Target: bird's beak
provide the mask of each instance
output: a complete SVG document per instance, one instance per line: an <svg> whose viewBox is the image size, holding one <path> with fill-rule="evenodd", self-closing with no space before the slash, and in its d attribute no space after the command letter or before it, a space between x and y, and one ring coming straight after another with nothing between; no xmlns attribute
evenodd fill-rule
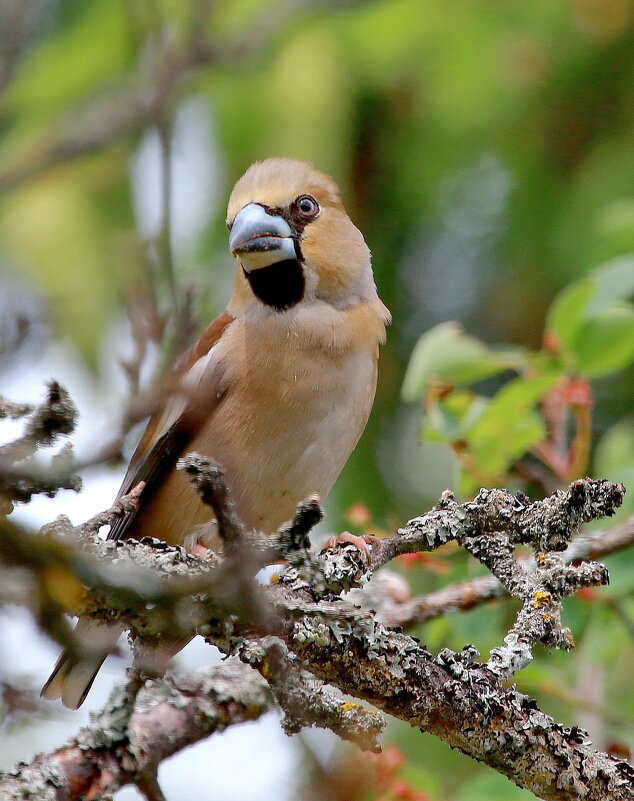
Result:
<svg viewBox="0 0 634 801"><path fill-rule="evenodd" d="M242 208L235 218L231 230L229 244L231 253L238 257L245 271L249 272L284 260L297 258L291 227L282 216L269 214L263 207L255 203L250 203Z"/></svg>

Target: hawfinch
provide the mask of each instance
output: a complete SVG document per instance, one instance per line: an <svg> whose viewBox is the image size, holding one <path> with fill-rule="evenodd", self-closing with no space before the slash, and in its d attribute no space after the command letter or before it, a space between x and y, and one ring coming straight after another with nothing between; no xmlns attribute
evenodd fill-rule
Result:
<svg viewBox="0 0 634 801"><path fill-rule="evenodd" d="M234 186L228 205L229 248L235 259L235 284L227 308L202 334L177 365L170 393L150 421L128 468L118 496L126 494L141 481L145 483L137 513L115 522L108 536L114 539L149 535L193 550L200 546L218 550L219 542L209 508L201 502L183 473L174 469L178 458L193 450L221 462L237 513L247 528L271 534L292 517L298 502L316 493L323 499L328 494L365 427L375 396L379 345L384 341L389 313L377 295L367 244L344 210L335 181L306 162L275 158L253 164ZM78 657L63 653L41 694L47 698L60 698L70 709L80 706L120 628L79 620L78 639L84 650Z"/></svg>

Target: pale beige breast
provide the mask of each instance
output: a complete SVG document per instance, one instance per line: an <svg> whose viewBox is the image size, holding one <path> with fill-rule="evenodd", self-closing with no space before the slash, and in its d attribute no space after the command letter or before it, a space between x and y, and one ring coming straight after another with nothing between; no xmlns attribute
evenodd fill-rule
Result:
<svg viewBox="0 0 634 801"><path fill-rule="evenodd" d="M325 499L362 433L371 409L376 388L378 344L384 325L359 325L359 314L379 319L383 306L338 310L322 302L290 313L264 314L253 319L237 319L228 327L214 349L213 362L222 372L226 393L212 416L186 448L214 458L223 465L238 513L247 527L271 533L292 516L298 502L316 492ZM182 542L196 527L210 520L210 511L197 498L185 476L175 472L168 477L143 514L144 531L160 529L171 542ZM214 548L216 544L205 536L206 543Z"/></svg>
<svg viewBox="0 0 634 801"><path fill-rule="evenodd" d="M365 427L375 394L377 347L359 346L340 332L333 342L332 327L345 326L346 317L340 312L333 320L321 320L324 334L330 339L317 341L313 326L308 336L303 329L311 320L297 320L280 338L278 327L282 321L273 319L269 327L260 321L236 321L223 345L236 373L227 375L228 394L213 419L191 446L214 457L223 463L239 514L248 527L271 532L291 517L298 502L316 492L323 498L327 495Z"/></svg>

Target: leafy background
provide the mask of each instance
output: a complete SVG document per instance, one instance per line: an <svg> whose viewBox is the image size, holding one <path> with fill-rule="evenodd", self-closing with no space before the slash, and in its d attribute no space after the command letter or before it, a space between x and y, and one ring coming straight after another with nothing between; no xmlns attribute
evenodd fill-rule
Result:
<svg viewBox="0 0 634 801"><path fill-rule="evenodd" d="M630 0L453 0L375 0L371 2L266 2L262 0L6 0L0 7L0 361L4 395L35 401L51 374L69 384L83 411L74 449L84 455L116 429L129 388L118 361L130 356L138 309L159 309L158 327L141 375L143 382L176 349L179 329L171 324L189 295L198 327L224 308L233 272L226 249L223 205L234 181L253 160L276 154L307 159L338 179L349 211L372 249L377 286L395 319L382 355L379 391L370 425L330 499L328 524L387 529L428 508L447 486L467 498L481 483L506 485L538 495L568 481L574 470L634 484L634 310L634 48L634 7ZM628 751L634 737L631 673L634 624L632 553L610 557L612 587L567 602L565 615L578 644L573 654L540 655L517 679L558 720L587 727L597 747ZM394 723L389 737L408 757L402 771L410 786L434 801L510 801L531 796L431 739ZM510 602L435 621L418 633L432 650L473 642L484 653L498 642L514 611ZM26 720L5 711L3 765L64 740L82 718L46 710ZM253 754L272 749L278 770L255 761L253 798L296 798L301 783L300 752L272 733L275 725L250 740ZM61 511L81 517L109 505L121 475L121 464L96 467L87 476L83 506L71 495L16 511L25 520L44 522ZM51 650L19 650L37 637L18 613L4 613L0 627L13 658L0 655L0 674L33 683L48 671ZM428 591L479 573L467 556L451 551L436 561L403 568L415 592ZM204 744L197 764L234 764L245 739L230 748ZM548 446L554 404L559 403L559 449ZM246 788L229 783L216 797L239 798ZM180 798L198 798L200 790L180 781ZM313 746L336 761L323 737ZM634 513L632 489L622 516ZM208 648L191 658L208 659Z"/></svg>

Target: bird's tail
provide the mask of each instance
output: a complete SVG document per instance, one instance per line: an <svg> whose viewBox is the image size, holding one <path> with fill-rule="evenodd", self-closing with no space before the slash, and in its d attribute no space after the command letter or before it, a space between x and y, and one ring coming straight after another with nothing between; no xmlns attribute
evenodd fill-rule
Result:
<svg viewBox="0 0 634 801"><path fill-rule="evenodd" d="M62 652L48 680L43 687L40 694L43 698L54 700L60 698L63 704L70 709L77 709L84 701L105 658L114 648L123 629L119 625L98 623L79 618L74 634L78 643L78 652L73 654L67 651Z"/></svg>

